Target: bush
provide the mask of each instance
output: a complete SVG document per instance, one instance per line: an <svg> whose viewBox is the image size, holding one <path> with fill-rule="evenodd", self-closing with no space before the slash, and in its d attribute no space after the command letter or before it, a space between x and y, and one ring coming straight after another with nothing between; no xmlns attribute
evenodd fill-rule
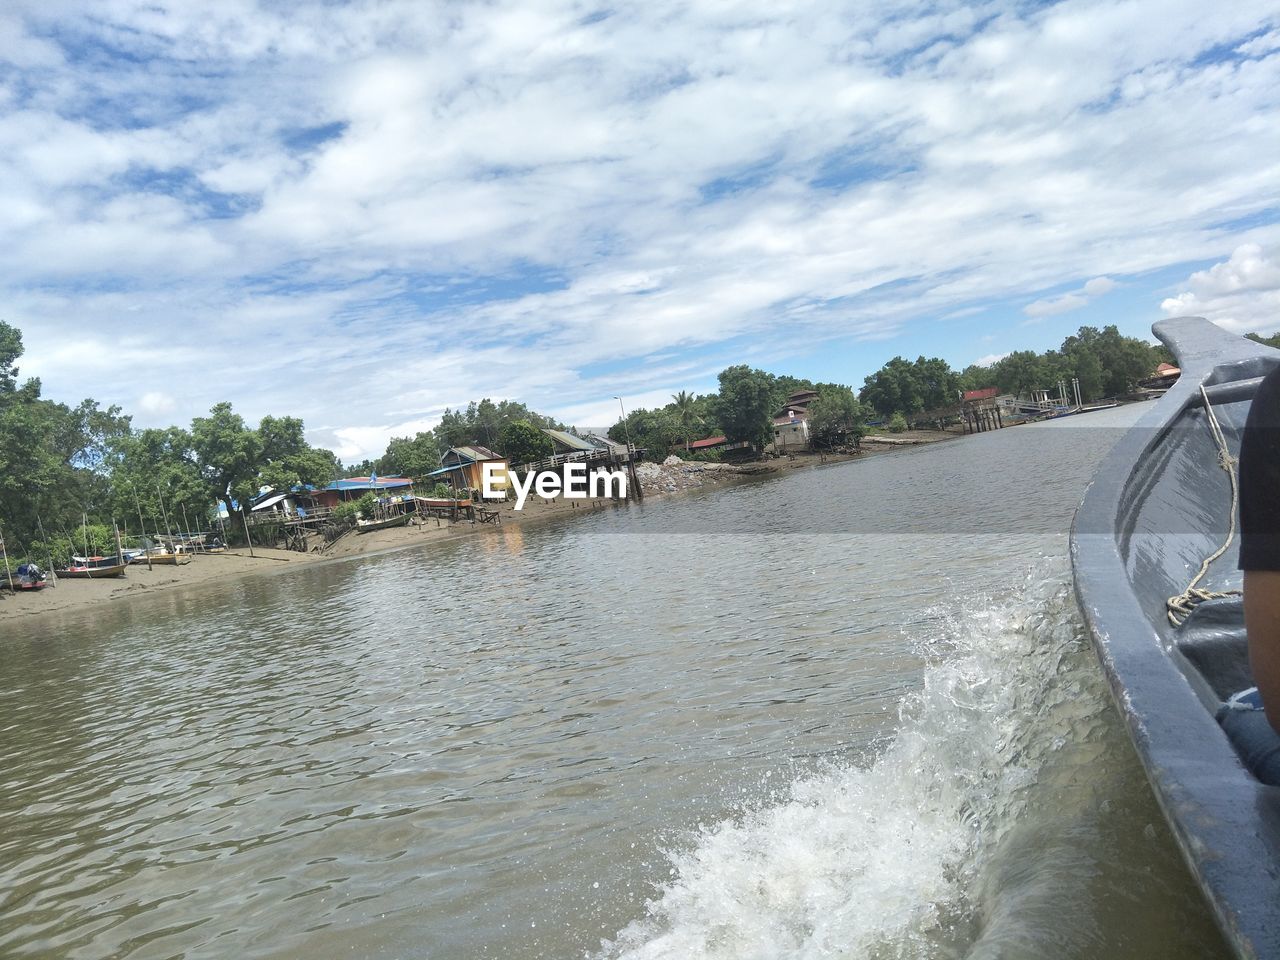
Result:
<svg viewBox="0 0 1280 960"><path fill-rule="evenodd" d="M378 502L377 498L372 491L368 491L356 502L356 506L359 513L364 519L369 520L374 518L377 508Z"/></svg>
<svg viewBox="0 0 1280 960"><path fill-rule="evenodd" d="M908 426L905 416L900 412L895 412L889 421L888 426L889 431L893 433L900 433L906 431Z"/></svg>
<svg viewBox="0 0 1280 960"><path fill-rule="evenodd" d="M342 521L341 522L351 521L355 519L358 512L358 505L356 502L347 501L338 504L333 510L331 517L334 522Z"/></svg>

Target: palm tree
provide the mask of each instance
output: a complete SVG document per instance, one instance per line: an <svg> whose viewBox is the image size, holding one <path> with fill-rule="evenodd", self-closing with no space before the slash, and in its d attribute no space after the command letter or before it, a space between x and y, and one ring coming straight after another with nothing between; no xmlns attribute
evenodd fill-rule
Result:
<svg viewBox="0 0 1280 960"><path fill-rule="evenodd" d="M690 450L691 431L693 427L701 423L702 419L698 413L695 396L683 390L673 396L673 403L675 407L675 414L677 422L685 439L686 451Z"/></svg>

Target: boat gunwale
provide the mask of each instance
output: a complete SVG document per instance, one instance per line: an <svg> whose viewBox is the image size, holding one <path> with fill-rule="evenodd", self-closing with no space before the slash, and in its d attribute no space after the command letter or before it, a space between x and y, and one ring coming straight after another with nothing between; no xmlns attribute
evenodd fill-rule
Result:
<svg viewBox="0 0 1280 960"><path fill-rule="evenodd" d="M1176 353L1182 372L1179 382L1128 430L1101 463L1077 511L1070 537L1076 596L1093 645L1136 750L1177 843L1230 945L1241 957L1280 957L1280 788L1263 785L1246 770L1212 713L1207 711L1192 682L1173 659L1178 651L1164 640L1140 604L1118 541L1126 535L1120 523L1129 487L1145 457L1159 445L1185 411L1202 405L1199 386L1239 382L1230 373L1254 374L1247 361L1280 356L1280 352L1229 334L1201 318L1186 317L1157 322L1153 332Z"/></svg>

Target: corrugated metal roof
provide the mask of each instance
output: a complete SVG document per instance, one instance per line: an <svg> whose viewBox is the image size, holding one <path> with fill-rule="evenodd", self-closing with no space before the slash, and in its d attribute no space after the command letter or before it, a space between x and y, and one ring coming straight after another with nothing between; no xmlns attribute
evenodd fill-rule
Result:
<svg viewBox="0 0 1280 960"><path fill-rule="evenodd" d="M615 451L626 451L627 447L625 443L619 442L611 439L604 435L592 433L588 435L588 439L597 445Z"/></svg>
<svg viewBox="0 0 1280 960"><path fill-rule="evenodd" d="M390 477L378 477L372 482L368 476L335 480L321 489L328 490L371 490L392 488L412 485L412 480L408 478Z"/></svg>
<svg viewBox="0 0 1280 960"><path fill-rule="evenodd" d="M695 441L690 444L690 449L699 449L714 446L725 443L728 439L722 435L702 439L702 440Z"/></svg>
<svg viewBox="0 0 1280 960"><path fill-rule="evenodd" d="M451 453L456 454L462 459L469 460L473 462L499 460L506 458L485 447L477 445L463 445L465 446L451 447L445 454L446 458Z"/></svg>
<svg viewBox="0 0 1280 960"><path fill-rule="evenodd" d="M989 387L980 389L965 391L963 394L963 400L968 401L987 399L993 398L999 394L999 387Z"/></svg>
<svg viewBox="0 0 1280 960"><path fill-rule="evenodd" d="M543 428L542 432L555 441L567 447L571 450L590 451L597 449L595 445L590 442L565 431Z"/></svg>

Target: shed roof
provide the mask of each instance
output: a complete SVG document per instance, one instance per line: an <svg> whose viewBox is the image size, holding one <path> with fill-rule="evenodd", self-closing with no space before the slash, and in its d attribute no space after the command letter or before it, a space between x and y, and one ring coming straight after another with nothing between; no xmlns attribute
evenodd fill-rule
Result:
<svg viewBox="0 0 1280 960"><path fill-rule="evenodd" d="M477 445L465 445L449 448L444 455L446 457L453 453L460 459L473 462L499 460L506 459L499 454L485 447Z"/></svg>
<svg viewBox="0 0 1280 960"><path fill-rule="evenodd" d="M614 451L621 451L625 452L627 448L626 444L614 440L602 434L593 433L588 435L587 439L597 446Z"/></svg>
<svg viewBox="0 0 1280 960"><path fill-rule="evenodd" d="M455 464L444 466L426 474L427 477L434 477L443 475L452 471L461 471L463 468L462 464Z"/></svg>
<svg viewBox="0 0 1280 960"><path fill-rule="evenodd" d="M576 450L589 452L598 448L590 442L565 431L543 428L542 432L555 441L567 447L571 450Z"/></svg>
<svg viewBox="0 0 1280 960"><path fill-rule="evenodd" d="M412 486L412 480L408 478L394 477L356 477L336 480L321 488L323 490L372 490Z"/></svg>
<svg viewBox="0 0 1280 960"><path fill-rule="evenodd" d="M706 438L693 442L689 445L691 449L702 449L719 445L727 442L727 438L723 435Z"/></svg>
<svg viewBox="0 0 1280 960"><path fill-rule="evenodd" d="M260 502L253 505L251 509L255 511L266 509L285 499L289 495L286 493L278 493L268 497Z"/></svg>

